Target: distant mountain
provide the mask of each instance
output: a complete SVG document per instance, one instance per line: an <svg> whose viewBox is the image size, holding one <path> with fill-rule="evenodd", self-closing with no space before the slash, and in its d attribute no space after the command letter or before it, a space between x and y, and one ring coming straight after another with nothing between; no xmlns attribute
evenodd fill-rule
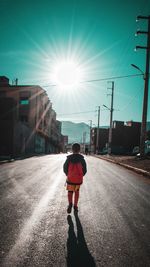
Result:
<svg viewBox="0 0 150 267"><path fill-rule="evenodd" d="M88 125L84 123L74 123L70 121L62 121L62 134L64 135L68 135L68 142L70 143L79 142L79 143L83 142L83 138L84 139L86 143L90 141L90 129L89 125Z"/></svg>

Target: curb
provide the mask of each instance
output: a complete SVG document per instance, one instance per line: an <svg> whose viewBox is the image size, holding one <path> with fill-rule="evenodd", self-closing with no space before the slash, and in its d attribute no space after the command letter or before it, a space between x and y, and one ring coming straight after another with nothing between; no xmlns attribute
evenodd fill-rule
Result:
<svg viewBox="0 0 150 267"><path fill-rule="evenodd" d="M121 163L111 159L107 158L100 157L98 156L94 156L100 159L105 160L114 164L116 164L128 169L133 171L137 173L150 178L150 172L146 171L145 170L134 167L127 164Z"/></svg>
<svg viewBox="0 0 150 267"><path fill-rule="evenodd" d="M146 176L150 178L150 173L142 169L137 168L126 164L120 163L118 162L117 164L126 168L135 172L144 176Z"/></svg>
<svg viewBox="0 0 150 267"><path fill-rule="evenodd" d="M12 159L8 160L2 160L0 161L0 165L7 163L10 163L15 161L15 159Z"/></svg>

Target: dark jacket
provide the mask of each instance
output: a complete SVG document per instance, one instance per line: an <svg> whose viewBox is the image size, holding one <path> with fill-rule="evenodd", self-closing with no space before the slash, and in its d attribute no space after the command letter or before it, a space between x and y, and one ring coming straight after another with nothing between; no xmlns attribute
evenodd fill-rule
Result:
<svg viewBox="0 0 150 267"><path fill-rule="evenodd" d="M87 170L86 163L84 157L80 154L72 154L68 156L67 157L67 158L63 166L64 173L66 174L67 178L67 183L72 184L82 184L83 176L86 174ZM77 167L77 168L81 166L81 172L79 168L79 171L76 176L77 177L73 177L70 173L70 169L69 169L72 164L73 167L74 163ZM81 173L82 170L82 175Z"/></svg>

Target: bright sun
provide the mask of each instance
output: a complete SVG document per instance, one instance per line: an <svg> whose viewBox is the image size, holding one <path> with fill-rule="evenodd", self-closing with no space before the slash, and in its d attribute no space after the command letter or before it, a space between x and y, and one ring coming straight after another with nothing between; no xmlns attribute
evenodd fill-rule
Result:
<svg viewBox="0 0 150 267"><path fill-rule="evenodd" d="M52 79L55 84L64 89L68 89L73 88L79 85L79 84L82 80L83 76L83 72L81 66L74 61L70 60L65 60L67 61L62 61L55 64L52 76Z"/></svg>

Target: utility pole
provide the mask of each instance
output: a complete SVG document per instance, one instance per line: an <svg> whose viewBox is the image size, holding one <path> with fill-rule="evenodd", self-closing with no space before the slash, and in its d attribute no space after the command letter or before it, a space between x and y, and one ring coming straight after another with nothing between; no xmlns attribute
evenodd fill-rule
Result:
<svg viewBox="0 0 150 267"><path fill-rule="evenodd" d="M86 138L86 132L83 132L83 151L85 151Z"/></svg>
<svg viewBox="0 0 150 267"><path fill-rule="evenodd" d="M99 147L99 133L100 119L100 106L98 106L98 120L97 129L97 133L96 146L96 153L98 153Z"/></svg>
<svg viewBox="0 0 150 267"><path fill-rule="evenodd" d="M92 120L89 120L90 124L90 149L89 153L91 153L91 134L92 124Z"/></svg>
<svg viewBox="0 0 150 267"><path fill-rule="evenodd" d="M136 49L146 49L146 65L144 79L144 89L143 106L142 121L141 128L140 145L140 157L143 158L144 158L145 154L145 143L146 135L147 117L148 99L148 95L149 77L149 70L150 52L150 16L139 16L138 15L137 20L143 19L148 21L148 31L141 31L139 30L135 33L140 34L146 34L147 36L147 46L136 46Z"/></svg>
<svg viewBox="0 0 150 267"><path fill-rule="evenodd" d="M114 81L110 82L112 83L112 87L107 89L111 89L112 90L111 97L111 101L110 116L110 125L109 129L108 144L108 152L109 156L111 154L112 140L112 128L113 114L113 109L114 111L113 106L114 92Z"/></svg>

